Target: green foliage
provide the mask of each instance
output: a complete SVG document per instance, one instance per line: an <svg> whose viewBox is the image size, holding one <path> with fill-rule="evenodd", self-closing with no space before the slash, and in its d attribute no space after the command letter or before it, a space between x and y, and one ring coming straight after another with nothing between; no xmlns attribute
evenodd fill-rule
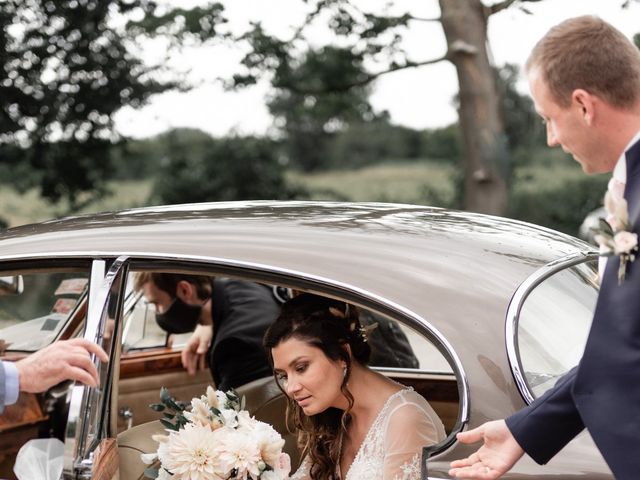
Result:
<svg viewBox="0 0 640 480"><path fill-rule="evenodd" d="M149 404L149 407L156 412L162 413L163 417L159 420L166 429L173 431L178 431L188 423L188 421L184 415L187 406L185 403L178 401L172 396L166 387L162 387L160 391L160 403Z"/></svg>
<svg viewBox="0 0 640 480"><path fill-rule="evenodd" d="M446 161L456 165L462 165L462 133L457 122L446 127L422 131L421 148L421 156L428 158L432 160Z"/></svg>
<svg viewBox="0 0 640 480"><path fill-rule="evenodd" d="M326 166L339 169L351 169L384 162L388 162L394 159L415 159L420 157L422 152L422 132L412 129L389 124L386 118L379 118L374 121L353 123L340 132L335 134L328 143Z"/></svg>
<svg viewBox="0 0 640 480"><path fill-rule="evenodd" d="M169 133L167 138L168 146L164 159L155 179L154 198L163 203L177 203L264 199L290 199L303 196L304 192L300 189L288 185L284 176L284 168L277 155L277 145L271 140L253 137L232 137L204 140L199 146L181 141L179 137Z"/></svg>
<svg viewBox="0 0 640 480"><path fill-rule="evenodd" d="M272 83L276 90L268 104L269 109L285 136L284 146L291 165L309 171L331 166L329 143L335 134L344 130L349 124L374 119L368 100L369 89L364 86L348 88L348 86L362 81L366 76L363 72L362 58L353 54L350 50L336 47L326 47L321 49L308 51L301 61L276 70Z"/></svg>
<svg viewBox="0 0 640 480"><path fill-rule="evenodd" d="M521 166L516 170L515 181L510 197L508 216L541 225L576 236L580 225L588 213L602 205L609 175L585 175L577 164L561 152L541 148L531 159L530 166Z"/></svg>
<svg viewBox="0 0 640 480"><path fill-rule="evenodd" d="M178 77L167 70L162 63L154 67L143 64L135 49L142 35L174 35L174 45L188 36L191 42L209 37L219 22L220 6L187 10L160 8L153 0L68 0L62 1L40 0L6 0L0 3L0 88L0 156L3 160L0 181L9 182L22 190L37 186L43 196L53 201L67 199L70 209L77 210L83 206L76 199L84 192L92 191L95 198L105 192L105 183L114 172L109 149L116 137L113 130L112 115L123 106L140 107L151 95L179 87ZM123 25L119 18L143 18ZM16 181L15 170L25 174Z"/></svg>
<svg viewBox="0 0 640 480"><path fill-rule="evenodd" d="M546 133L541 120L535 111L532 99L527 95L521 95L515 87L519 77L519 69L516 65L506 64L497 73L499 90L502 102L501 109L506 137L509 148L513 154L521 150L528 150L545 143Z"/></svg>

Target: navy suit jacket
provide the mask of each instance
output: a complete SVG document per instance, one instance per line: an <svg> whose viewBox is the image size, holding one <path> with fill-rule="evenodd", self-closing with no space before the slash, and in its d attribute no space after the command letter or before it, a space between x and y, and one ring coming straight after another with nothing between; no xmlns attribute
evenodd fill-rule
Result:
<svg viewBox="0 0 640 480"><path fill-rule="evenodd" d="M4 410L6 394L5 389L5 373L4 366L2 361L0 361L0 414Z"/></svg>
<svg viewBox="0 0 640 480"><path fill-rule="evenodd" d="M507 419L507 425L522 448L538 463L546 463L586 426L617 479L633 479L640 477L640 259L627 263L625 279L619 284L617 276L619 261L618 256L610 256L605 270L591 328L584 353L579 365L558 381L554 387L530 405ZM626 151L627 178L625 192L633 233L640 233L640 140Z"/></svg>

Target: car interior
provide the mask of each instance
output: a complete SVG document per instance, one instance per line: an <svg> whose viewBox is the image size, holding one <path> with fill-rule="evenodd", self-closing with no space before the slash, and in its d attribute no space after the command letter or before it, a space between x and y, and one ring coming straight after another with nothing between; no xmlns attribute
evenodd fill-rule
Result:
<svg viewBox="0 0 640 480"><path fill-rule="evenodd" d="M156 451L157 443L151 438L154 433L166 433L159 420L160 414L148 406L158 401L161 387L169 387L172 397L187 403L194 397L202 395L213 382L209 369L200 370L195 376L187 375L181 364L180 352L190 334L169 335L156 324L154 306L132 288L134 275L140 271L195 272L208 275L232 276L269 284L280 299L293 291L308 291L356 303L377 329L381 346L386 342L390 351L405 348L404 354L411 358L410 365L380 356L372 358L371 367L405 385L412 387L426 398L443 421L448 435L459 427L461 412L459 395L460 385L445 353L435 343L427 330L377 309L375 301L354 301L352 293L311 283L305 279L268 277L262 278L254 272L219 271L207 266L163 262L157 266L146 261L131 265L117 295L111 295L107 301L105 335L120 339L119 349L111 349L119 355L119 363L108 371L119 380L112 382L103 425L105 434L112 443L100 443L104 451L109 450L119 466L119 479L143 479L146 466L139 455ZM17 359L54 341L82 334L87 314L91 268L87 264L70 268L26 268L0 272L7 284L20 280L22 287L0 291L0 354L3 360ZM72 385L68 381L42 394L22 394L17 404L7 407L0 417L0 478L14 478L11 468L19 448L30 439L56 437L65 442L67 416ZM245 397L247 410L256 418L272 425L286 440L285 449L291 456L294 471L300 459L295 433L290 430L286 420L286 398L272 377L265 377L239 387L236 392ZM93 478L111 478L104 468L101 477L96 473Z"/></svg>

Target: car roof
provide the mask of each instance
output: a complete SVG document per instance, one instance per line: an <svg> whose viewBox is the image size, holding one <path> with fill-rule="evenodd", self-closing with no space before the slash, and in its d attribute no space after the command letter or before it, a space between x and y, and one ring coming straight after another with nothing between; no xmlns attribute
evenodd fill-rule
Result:
<svg viewBox="0 0 640 480"><path fill-rule="evenodd" d="M398 270L404 278L437 276L441 278L458 274L460 282L489 280L496 275L507 282L513 277L521 278L521 271L534 269L561 257L590 249L589 245L577 239L543 227L500 217L422 206L374 203L300 202L256 201L189 204L144 208L72 217L13 228L0 233L0 257L105 256L146 254L238 260L285 268L302 265L312 271L323 271L322 265L331 265L331 270L362 268L376 274L378 282Z"/></svg>
<svg viewBox="0 0 640 480"><path fill-rule="evenodd" d="M66 218L8 229L0 234L0 259L114 256L153 257L196 260L299 274L316 279L331 279L335 284L351 286L419 312L428 304L431 320L443 317L435 323L451 323L452 302L460 302L461 312L471 313L464 306L466 300L481 309L503 308L516 287L536 269L557 259L589 250L589 246L580 240L542 227L504 218L423 206L375 203L299 202L253 201L191 204L144 208Z"/></svg>

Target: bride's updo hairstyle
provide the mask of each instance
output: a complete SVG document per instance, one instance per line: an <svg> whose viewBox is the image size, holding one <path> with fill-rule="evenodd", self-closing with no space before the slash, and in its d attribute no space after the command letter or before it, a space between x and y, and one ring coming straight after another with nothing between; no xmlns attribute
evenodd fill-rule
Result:
<svg viewBox="0 0 640 480"><path fill-rule="evenodd" d="M295 426L299 432L299 442L303 449L301 458L308 454L311 461L310 477L315 480L332 480L335 476L335 467L339 460L340 450L339 439L341 429L345 429L350 417L349 413L354 403L353 397L347 386L350 377L353 361L363 365L368 363L371 351L366 339L366 334L360 323L357 308L344 302L311 294L303 293L288 301L283 305L280 315L267 331L263 342L273 369L272 349L284 341L293 338L307 343L321 350L332 361L344 361L346 365L345 375L340 387L349 404L345 411L333 407L312 416L305 415L301 407L287 395L288 401L287 418L292 418ZM286 396L286 392L276 376L277 384ZM352 352L349 356L347 344Z"/></svg>

